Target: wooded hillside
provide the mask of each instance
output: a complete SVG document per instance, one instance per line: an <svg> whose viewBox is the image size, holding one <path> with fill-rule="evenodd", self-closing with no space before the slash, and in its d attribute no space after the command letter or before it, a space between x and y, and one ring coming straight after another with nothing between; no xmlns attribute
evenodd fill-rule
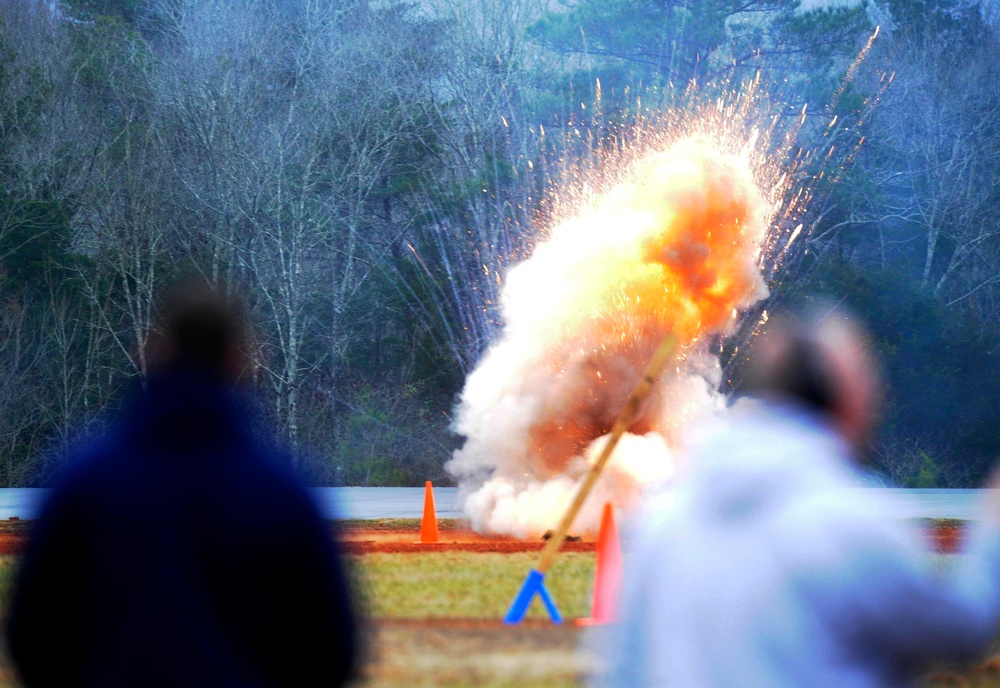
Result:
<svg viewBox="0 0 1000 688"><path fill-rule="evenodd" d="M1000 455L1000 19L994 4L957 0L841 2L782 0L578 0L566 4L513 0L244 0L20 0L0 3L0 486L32 485L45 474L52 448L96 430L147 369L146 346L158 291L178 275L193 273L243 291L259 326L258 381L268 412L289 442L312 452L308 470L317 483L390 486L445 478L442 465L460 440L449 433L449 415L462 382L498 331L498 300L505 272L544 235L560 185L572 185L573 162L627 145L641 128L753 91L753 106L739 111L747 130L767 129L769 153L783 156L787 211L777 213L777 232L798 237L790 251L768 257L772 295L748 320L798 294L820 292L853 306L872 326L890 380L883 431L871 449L877 467L898 485L973 486ZM749 327L722 350L727 371L738 381L738 343L749 336Z"/></svg>

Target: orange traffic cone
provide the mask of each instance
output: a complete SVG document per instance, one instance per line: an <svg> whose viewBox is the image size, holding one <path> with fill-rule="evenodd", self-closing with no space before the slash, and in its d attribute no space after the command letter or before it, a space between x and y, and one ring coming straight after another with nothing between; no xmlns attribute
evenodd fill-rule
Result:
<svg viewBox="0 0 1000 688"><path fill-rule="evenodd" d="M591 618L577 620L580 625L588 625L613 622L615 615L614 607L622 577L622 565L620 540L615 522L613 507L610 502L604 505L597 543Z"/></svg>
<svg viewBox="0 0 1000 688"><path fill-rule="evenodd" d="M433 494L433 490L431 481L426 481L425 488L424 508L421 529L421 543L434 543L439 541L439 535Z"/></svg>

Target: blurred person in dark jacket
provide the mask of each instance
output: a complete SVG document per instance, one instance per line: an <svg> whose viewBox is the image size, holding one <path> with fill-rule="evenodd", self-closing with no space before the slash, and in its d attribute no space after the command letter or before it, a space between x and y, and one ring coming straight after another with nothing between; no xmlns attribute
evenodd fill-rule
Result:
<svg viewBox="0 0 1000 688"><path fill-rule="evenodd" d="M931 561L919 530L903 520L883 494L861 489L856 466L876 417L880 380L864 331L842 311L825 307L773 322L757 345L746 388L756 399L737 402L723 421L691 445L671 487L649 504L625 570L619 622L602 648L610 661L598 677L598 686L783 687L790 686L880 688L909 686L930 661L971 658L986 650L1000 619L1000 506L987 501L969 536L967 549L945 576Z"/></svg>
<svg viewBox="0 0 1000 688"><path fill-rule="evenodd" d="M330 528L289 466L289 456L253 434L249 399L237 383L246 366L249 329L241 308L218 291L189 282L175 288L165 302L161 321L151 337L149 379L105 437L73 455L43 508L17 578L7 620L7 648L25 686L39 686L336 686L346 683L357 666L358 638L348 581Z"/></svg>

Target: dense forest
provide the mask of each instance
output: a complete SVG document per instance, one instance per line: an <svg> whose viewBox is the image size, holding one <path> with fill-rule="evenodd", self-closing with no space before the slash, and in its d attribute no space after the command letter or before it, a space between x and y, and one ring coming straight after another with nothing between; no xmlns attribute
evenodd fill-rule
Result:
<svg viewBox="0 0 1000 688"><path fill-rule="evenodd" d="M289 443L309 449L311 477L322 484L401 485L446 478L442 465L459 442L448 426L462 381L499 331L498 300L505 272L542 237L580 160L600 161L659 126L694 117L714 103L730 102L744 129L767 131L764 153L780 157L786 211L776 214L777 231L798 240L768 265L772 294L722 352L727 370L738 371L740 343L763 310L799 294L819 293L851 305L871 325L889 382L882 431L871 450L876 467L895 485L974 486L1000 453L1000 33L1000 5L964 0L581 0L540 3L533 0L63 0L16 0L0 3L0 485L34 485L46 471L54 448L96 431L147 370L146 346L160 288L184 273L241 291L255 316L260 344L254 369L265 407Z"/></svg>

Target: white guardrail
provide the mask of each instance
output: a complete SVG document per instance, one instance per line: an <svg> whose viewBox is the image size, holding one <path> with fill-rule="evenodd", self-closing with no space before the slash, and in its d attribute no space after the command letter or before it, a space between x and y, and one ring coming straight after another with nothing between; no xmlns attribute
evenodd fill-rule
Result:
<svg viewBox="0 0 1000 688"><path fill-rule="evenodd" d="M312 492L326 517L349 519L404 518L420 518L423 508L424 488L390 487L341 487L337 488L312 488ZM914 489L866 487L861 489L884 492L895 504L899 517L908 519L931 518L943 518L969 520L976 518L976 506L983 491L972 489ZM49 490L39 488L0 488L0 521L12 518L34 519ZM464 515L456 507L457 487L434 487L436 513L439 518L460 518Z"/></svg>

